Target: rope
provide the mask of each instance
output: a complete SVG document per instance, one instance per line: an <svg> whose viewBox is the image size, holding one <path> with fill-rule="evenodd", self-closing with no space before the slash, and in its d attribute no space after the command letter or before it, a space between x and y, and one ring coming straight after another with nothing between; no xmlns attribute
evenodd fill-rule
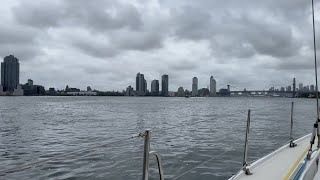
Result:
<svg viewBox="0 0 320 180"><path fill-rule="evenodd" d="M41 164L52 160L67 156L72 155L77 153L81 153L86 151L103 147L107 147L107 146L119 143L123 141L129 140L137 137L141 137L142 136L141 132L140 134L135 136L131 136L130 138L126 138L112 142L105 144L94 146L95 147L86 148L78 150L74 150L70 152L66 153L63 153L54 157L29 163L4 170L0 171L0 176L3 176L8 173L12 173L21 171L32 168L35 165Z"/></svg>
<svg viewBox="0 0 320 180"><path fill-rule="evenodd" d="M227 152L228 152L233 149L231 148L219 154L204 162L200 164L185 172L179 175L172 179L173 180L175 180L187 174L197 168L215 159L219 157Z"/></svg>

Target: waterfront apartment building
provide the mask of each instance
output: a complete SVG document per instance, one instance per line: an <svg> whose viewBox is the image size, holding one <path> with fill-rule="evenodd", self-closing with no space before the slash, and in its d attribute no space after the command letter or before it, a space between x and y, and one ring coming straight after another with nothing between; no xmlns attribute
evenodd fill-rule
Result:
<svg viewBox="0 0 320 180"><path fill-rule="evenodd" d="M291 86L287 86L287 90L285 91L291 91L291 89L292 91Z"/></svg>
<svg viewBox="0 0 320 180"><path fill-rule="evenodd" d="M299 91L303 91L303 83L299 83Z"/></svg>
<svg viewBox="0 0 320 180"><path fill-rule="evenodd" d="M147 84L145 79L144 78L144 74L142 74L138 73L136 77L136 95L139 96L145 96L147 93Z"/></svg>
<svg viewBox="0 0 320 180"><path fill-rule="evenodd" d="M162 96L169 96L168 86L169 84L168 74L167 76L166 74L162 76Z"/></svg>
<svg viewBox="0 0 320 180"><path fill-rule="evenodd" d="M124 95L129 96L134 96L134 89L130 86L128 86L125 93L127 93Z"/></svg>
<svg viewBox="0 0 320 180"><path fill-rule="evenodd" d="M4 90L3 92L3 87L0 83L0 96L4 96L5 94Z"/></svg>
<svg viewBox="0 0 320 180"><path fill-rule="evenodd" d="M216 96L216 81L213 77L212 75L210 78L210 96Z"/></svg>
<svg viewBox="0 0 320 180"><path fill-rule="evenodd" d="M147 82L144 78L144 94L147 95L148 91L147 86Z"/></svg>
<svg viewBox="0 0 320 180"><path fill-rule="evenodd" d="M185 95L185 93L183 87L179 87L177 92L177 96L180 97L184 97Z"/></svg>
<svg viewBox="0 0 320 180"><path fill-rule="evenodd" d="M153 80L151 83L151 94L154 96L158 96L159 94L159 80Z"/></svg>
<svg viewBox="0 0 320 180"><path fill-rule="evenodd" d="M192 82L192 96L198 96L198 81L197 77L193 77Z"/></svg>
<svg viewBox="0 0 320 180"><path fill-rule="evenodd" d="M310 85L310 91L313 92L315 91L315 86L314 85Z"/></svg>
<svg viewBox="0 0 320 180"><path fill-rule="evenodd" d="M8 92L14 92L14 89L16 89L19 83L19 73L20 67L19 60L15 57L13 55L9 55L4 58L4 62L1 63L1 84L3 87L3 91Z"/></svg>

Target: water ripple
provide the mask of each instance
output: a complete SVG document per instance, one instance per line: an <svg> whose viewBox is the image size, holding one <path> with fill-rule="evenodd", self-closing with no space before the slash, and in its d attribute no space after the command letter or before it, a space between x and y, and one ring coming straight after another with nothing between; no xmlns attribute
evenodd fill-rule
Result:
<svg viewBox="0 0 320 180"><path fill-rule="evenodd" d="M0 153L1 169L11 168L22 164L53 157L72 150L93 147L137 134L148 128L152 129L151 149L159 152L162 155L165 179L174 179L187 171L192 170L178 179L188 180L211 179L227 179L241 167L242 156L247 110L251 108L251 133L249 139L249 159L254 160L282 145L289 140L290 105L292 100L295 100L294 122L294 136L299 137L310 132L315 118L315 101L308 99L262 98L165 98L135 97L0 97L0 136ZM122 142L109 146L81 152L62 158L55 159L29 169L1 176L0 179L110 179L115 180L126 179L140 179L142 172L143 139L135 139ZM151 157L150 164L151 179L158 179L155 157ZM223 152L220 156L208 162L208 160Z"/></svg>

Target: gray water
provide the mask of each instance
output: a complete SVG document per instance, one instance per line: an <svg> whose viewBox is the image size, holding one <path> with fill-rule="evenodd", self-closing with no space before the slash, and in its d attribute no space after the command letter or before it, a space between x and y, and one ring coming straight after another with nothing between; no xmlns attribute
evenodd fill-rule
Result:
<svg viewBox="0 0 320 180"><path fill-rule="evenodd" d="M13 172L0 177L0 179L108 179L112 180L125 179L141 179L142 169L143 139L139 138L124 140L147 129L152 129L151 149L159 152L162 156L165 179L195 180L208 179L227 179L241 168L245 131L247 109L252 109L251 118L251 133L249 138L250 148L249 152L250 160L255 160L276 149L289 140L290 110L291 101L295 101L294 120L294 136L299 137L311 132L313 123L315 119L315 100L309 99L264 98L191 98L129 97L0 97L0 170L11 168L28 163L53 157L60 154L92 147L91 150L81 151L65 157L54 159L40 165L36 165L29 169ZM155 158L151 158L151 165L150 174L151 179L158 179ZM93 148L98 145L105 145L105 147ZM113 142L117 143L108 145Z"/></svg>

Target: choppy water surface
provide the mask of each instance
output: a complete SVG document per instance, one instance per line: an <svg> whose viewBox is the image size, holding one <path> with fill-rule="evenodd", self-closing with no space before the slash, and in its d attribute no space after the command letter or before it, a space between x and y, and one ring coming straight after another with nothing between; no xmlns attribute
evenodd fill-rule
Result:
<svg viewBox="0 0 320 180"><path fill-rule="evenodd" d="M307 99L265 98L163 98L141 97L0 97L0 163L0 170L11 168L22 164L53 157L62 153L110 143L135 135L147 129L152 129L152 139L151 148L162 154L165 179L197 180L204 179L227 179L240 169L244 142L247 108L252 109L251 120L250 148L249 153L251 160L261 157L282 145L289 140L290 103L295 100L294 121L294 134L297 138L310 132L315 118L315 100ZM137 138L86 151L80 151L69 156L53 160L29 169L0 176L0 179L109 179L113 180L124 179L141 179L142 167L143 139ZM157 171L154 157L151 161L151 179L158 179ZM202 165L185 174L184 173L201 164Z"/></svg>

